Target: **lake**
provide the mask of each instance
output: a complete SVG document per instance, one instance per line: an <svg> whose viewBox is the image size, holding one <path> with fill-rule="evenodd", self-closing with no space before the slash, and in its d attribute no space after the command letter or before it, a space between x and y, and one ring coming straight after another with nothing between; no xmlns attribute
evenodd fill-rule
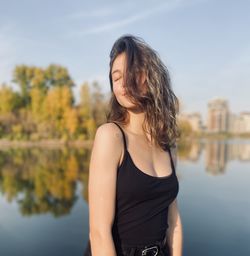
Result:
<svg viewBox="0 0 250 256"><path fill-rule="evenodd" d="M24 256L34 255L73 256L82 255L88 239L88 168L91 150L72 148L45 148L33 147L31 148L1 148L0 154L0 256ZM250 255L250 140L201 141L185 144L178 148L177 176L179 181L178 203L183 225L183 256L221 256Z"/></svg>

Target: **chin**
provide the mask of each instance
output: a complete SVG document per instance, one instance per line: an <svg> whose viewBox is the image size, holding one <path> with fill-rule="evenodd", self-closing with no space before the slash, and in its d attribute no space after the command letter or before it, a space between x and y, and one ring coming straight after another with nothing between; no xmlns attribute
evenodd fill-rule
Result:
<svg viewBox="0 0 250 256"><path fill-rule="evenodd" d="M131 108L135 108L137 106L128 100L126 99L125 99L123 100L120 102L119 102L121 106L122 106L129 109Z"/></svg>

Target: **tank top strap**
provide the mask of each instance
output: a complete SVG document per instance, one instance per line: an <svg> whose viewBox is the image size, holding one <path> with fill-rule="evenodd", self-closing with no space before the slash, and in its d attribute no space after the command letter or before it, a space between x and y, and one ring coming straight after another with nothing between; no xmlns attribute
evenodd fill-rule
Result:
<svg viewBox="0 0 250 256"><path fill-rule="evenodd" d="M123 130L120 126L120 124L119 126L116 122L112 122L117 125L121 131L123 136L124 146L124 147L125 153L127 148L125 134Z"/></svg>
<svg viewBox="0 0 250 256"><path fill-rule="evenodd" d="M175 168L173 159L170 147L168 146L167 145L167 149L169 153L170 157L171 164L174 174L175 172Z"/></svg>

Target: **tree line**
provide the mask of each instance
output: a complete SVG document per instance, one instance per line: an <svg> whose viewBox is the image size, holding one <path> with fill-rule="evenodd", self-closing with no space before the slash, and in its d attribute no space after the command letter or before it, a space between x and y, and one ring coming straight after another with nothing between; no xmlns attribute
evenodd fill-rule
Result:
<svg viewBox="0 0 250 256"><path fill-rule="evenodd" d="M51 64L45 68L35 66L17 65L14 69L12 75L12 82L17 85L18 91L13 90L10 86L4 83L0 85L0 138L4 138L14 140L29 140L54 139L65 139L63 140L77 139L92 140L94 136L96 129L101 123L105 122L105 113L108 104L104 94L102 93L100 85L94 81L91 85L85 81L80 87L80 102L76 105L73 93L73 88L75 84L68 71L65 67L55 64Z"/></svg>

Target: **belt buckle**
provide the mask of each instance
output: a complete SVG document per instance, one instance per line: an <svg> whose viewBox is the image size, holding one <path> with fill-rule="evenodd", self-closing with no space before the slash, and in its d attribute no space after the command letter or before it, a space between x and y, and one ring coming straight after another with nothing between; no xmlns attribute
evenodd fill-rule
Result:
<svg viewBox="0 0 250 256"><path fill-rule="evenodd" d="M156 256L158 253L158 247L157 246L153 246L148 248L147 248L143 250L142 251L142 255L147 255L147 251L154 248L157 250L155 254L152 256Z"/></svg>

